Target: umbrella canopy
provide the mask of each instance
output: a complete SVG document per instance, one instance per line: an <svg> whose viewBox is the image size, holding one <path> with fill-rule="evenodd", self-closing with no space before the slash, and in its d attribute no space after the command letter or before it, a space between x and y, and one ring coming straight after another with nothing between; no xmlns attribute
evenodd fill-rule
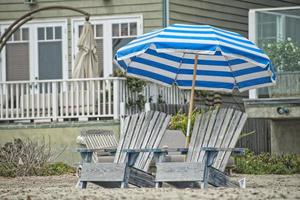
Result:
<svg viewBox="0 0 300 200"><path fill-rule="evenodd" d="M94 39L93 28L90 22L86 21L83 27L83 29L79 39L78 46L79 50L75 58L75 63L73 67L72 76L74 78L88 78L99 77L98 66L98 60L96 52L96 43Z"/></svg>
<svg viewBox="0 0 300 200"><path fill-rule="evenodd" d="M195 88L198 89L231 92L235 88L240 91L244 91L249 89L273 85L275 81L275 76L268 56L264 54L262 50L257 47L250 41L239 34L206 25L172 25L164 29L146 34L139 37L117 51L115 59L119 65L128 75L156 82L160 84L167 85L176 84L179 88L188 89L192 88L193 73L195 58L195 54L198 54Z"/></svg>
<svg viewBox="0 0 300 200"><path fill-rule="evenodd" d="M130 76L152 81L160 84L169 86L175 84L180 88L185 89L191 89L191 95L187 131L187 146L189 142L191 118L193 103L194 90L197 89L230 92L237 88L241 92L246 90L273 85L275 84L275 74L270 60L267 55L250 41L239 34L229 31L206 25L185 25L175 24L160 30L145 34L132 41L128 44L118 50L115 56L115 60L122 69Z"/></svg>

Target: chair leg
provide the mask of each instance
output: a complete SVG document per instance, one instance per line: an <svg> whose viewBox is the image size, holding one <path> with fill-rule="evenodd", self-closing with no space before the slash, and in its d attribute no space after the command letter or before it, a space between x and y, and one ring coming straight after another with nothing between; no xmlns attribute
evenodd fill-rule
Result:
<svg viewBox="0 0 300 200"><path fill-rule="evenodd" d="M121 183L121 188L128 188L129 179L130 173L130 167L128 166L126 166L124 177L123 181Z"/></svg>
<svg viewBox="0 0 300 200"><path fill-rule="evenodd" d="M76 188L82 189L86 189L87 187L87 181L78 181L76 185Z"/></svg>
<svg viewBox="0 0 300 200"><path fill-rule="evenodd" d="M121 183L121 188L128 188L128 182L124 181L122 182Z"/></svg>
<svg viewBox="0 0 300 200"><path fill-rule="evenodd" d="M161 188L162 186L162 182L155 182L155 188Z"/></svg>

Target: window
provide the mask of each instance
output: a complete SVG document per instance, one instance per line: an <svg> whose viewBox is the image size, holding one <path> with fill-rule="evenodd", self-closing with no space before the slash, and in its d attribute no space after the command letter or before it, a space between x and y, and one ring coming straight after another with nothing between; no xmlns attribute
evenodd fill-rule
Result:
<svg viewBox="0 0 300 200"><path fill-rule="evenodd" d="M35 80L58 79L67 78L68 65L67 58L67 40L66 32L66 21L60 22L48 22L31 22L23 26L12 35L7 44L1 53L2 62L1 64L2 80L6 81L29 80ZM0 32L3 32L9 26L7 25L3 25Z"/></svg>
<svg viewBox="0 0 300 200"><path fill-rule="evenodd" d="M300 86L298 82L300 78L300 34L299 36L300 28L300 7L291 7L289 8L254 9L250 11L249 17L250 21L249 26L249 38L265 51L265 53L269 56L276 71L277 76L276 85L271 87L259 89L254 91L252 91L253 97L270 97L274 98L279 97L285 97L300 96Z"/></svg>
<svg viewBox="0 0 300 200"><path fill-rule="evenodd" d="M63 64L62 60L63 56L62 51L62 27L58 26L51 26L43 27L37 27L38 33L38 79L42 80L53 79L62 79L62 64Z"/></svg>
<svg viewBox="0 0 300 200"><path fill-rule="evenodd" d="M7 81L25 80L29 80L29 29L28 27L24 27L19 29L13 34L9 40L6 45L6 53L5 57L6 65L6 72L5 76Z"/></svg>
<svg viewBox="0 0 300 200"><path fill-rule="evenodd" d="M96 39L96 44L99 66L100 77L107 77L112 75L113 71L116 67L113 62L113 57L116 51L121 47L125 45L132 40L142 33L141 27L141 16L130 16L118 18L118 17L93 18L89 19L93 26L95 41ZM74 30L73 39L73 63L78 50L77 45L78 41L84 22L81 18L77 20L73 20L73 26Z"/></svg>
<svg viewBox="0 0 300 200"><path fill-rule="evenodd" d="M113 56L114 56L117 50L123 46L127 44L135 38L136 38L137 34L137 24L136 22L133 22L129 23L113 23L112 26L112 42ZM113 70L115 70L118 68L114 62L113 65Z"/></svg>

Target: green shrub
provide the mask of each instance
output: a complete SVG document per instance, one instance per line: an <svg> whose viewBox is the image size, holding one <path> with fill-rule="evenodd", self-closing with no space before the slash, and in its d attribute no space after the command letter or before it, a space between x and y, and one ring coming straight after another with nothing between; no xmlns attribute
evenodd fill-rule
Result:
<svg viewBox="0 0 300 200"><path fill-rule="evenodd" d="M75 169L63 163L50 163L53 156L51 152L50 142L46 145L45 140L39 141L33 141L28 138L24 140L18 139L14 139L13 142L9 142L0 147L0 176L10 177L23 176L31 176L38 175L42 176L55 175L59 175L67 173L74 173Z"/></svg>
<svg viewBox="0 0 300 200"><path fill-rule="evenodd" d="M263 153L258 155L254 155L253 152L247 151L246 150L246 154L243 156L239 156L235 158L236 166L236 167L235 171L239 173L252 174L291 174L300 173L300 157L294 154L271 155L268 153Z"/></svg>
<svg viewBox="0 0 300 200"><path fill-rule="evenodd" d="M61 162L56 162L58 163L47 163L40 167L33 167L27 172L26 176L50 176L57 175L70 174L74 174L75 172L75 168ZM17 173L18 169L19 171L18 166L15 166L10 163L0 163L0 176L7 177L15 177L21 175Z"/></svg>
<svg viewBox="0 0 300 200"><path fill-rule="evenodd" d="M57 163L46 164L38 170L36 175L41 176L50 176L55 175L70 174L74 174L75 172L75 168L70 166L66 164L61 162L57 162Z"/></svg>
<svg viewBox="0 0 300 200"><path fill-rule="evenodd" d="M0 176L7 177L16 177L16 167L11 164L5 163L0 163Z"/></svg>

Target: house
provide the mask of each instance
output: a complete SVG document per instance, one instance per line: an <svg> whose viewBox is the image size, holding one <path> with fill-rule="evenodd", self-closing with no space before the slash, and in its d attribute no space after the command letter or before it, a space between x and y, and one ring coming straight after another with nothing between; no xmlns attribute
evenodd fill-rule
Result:
<svg viewBox="0 0 300 200"><path fill-rule="evenodd" d="M300 5L298 0L190 0L183 1L177 0L101 0L71 1L55 0L51 1L41 0L2 0L0 4L0 28L1 34L16 19L31 10L47 6L69 6L83 10L91 15L90 21L93 25L99 61L99 70L102 74L99 78L79 80L73 79L71 75L72 67L77 49L76 44L85 19L83 15L73 11L61 9L46 10L33 15L33 19L26 23L14 33L1 53L0 66L0 102L1 142L6 141L10 138L20 136L30 136L34 134L51 135L62 149L63 142L70 147L75 144L66 138L74 138L80 128L105 126L117 130L120 113L123 109L121 106L137 98L137 93L128 90L124 78L112 76L116 67L113 63L113 56L116 50L139 35L175 23L202 24L208 24L237 32L252 39L263 37L269 38L274 37L274 27L279 28L276 24L285 22L276 18L275 22L267 17L260 21L254 20L251 10L249 19L248 14L250 9L268 9L278 7L292 7ZM188 94L172 88L164 88L149 84L143 92L147 102L150 98L155 102L159 96L169 103L184 103ZM251 91L251 97L258 97L259 92ZM90 120L88 123L73 122ZM31 123L27 122L44 122L43 124ZM261 30L258 36L256 30ZM62 138L61 142L56 138ZM54 123L58 121L62 123Z"/></svg>

